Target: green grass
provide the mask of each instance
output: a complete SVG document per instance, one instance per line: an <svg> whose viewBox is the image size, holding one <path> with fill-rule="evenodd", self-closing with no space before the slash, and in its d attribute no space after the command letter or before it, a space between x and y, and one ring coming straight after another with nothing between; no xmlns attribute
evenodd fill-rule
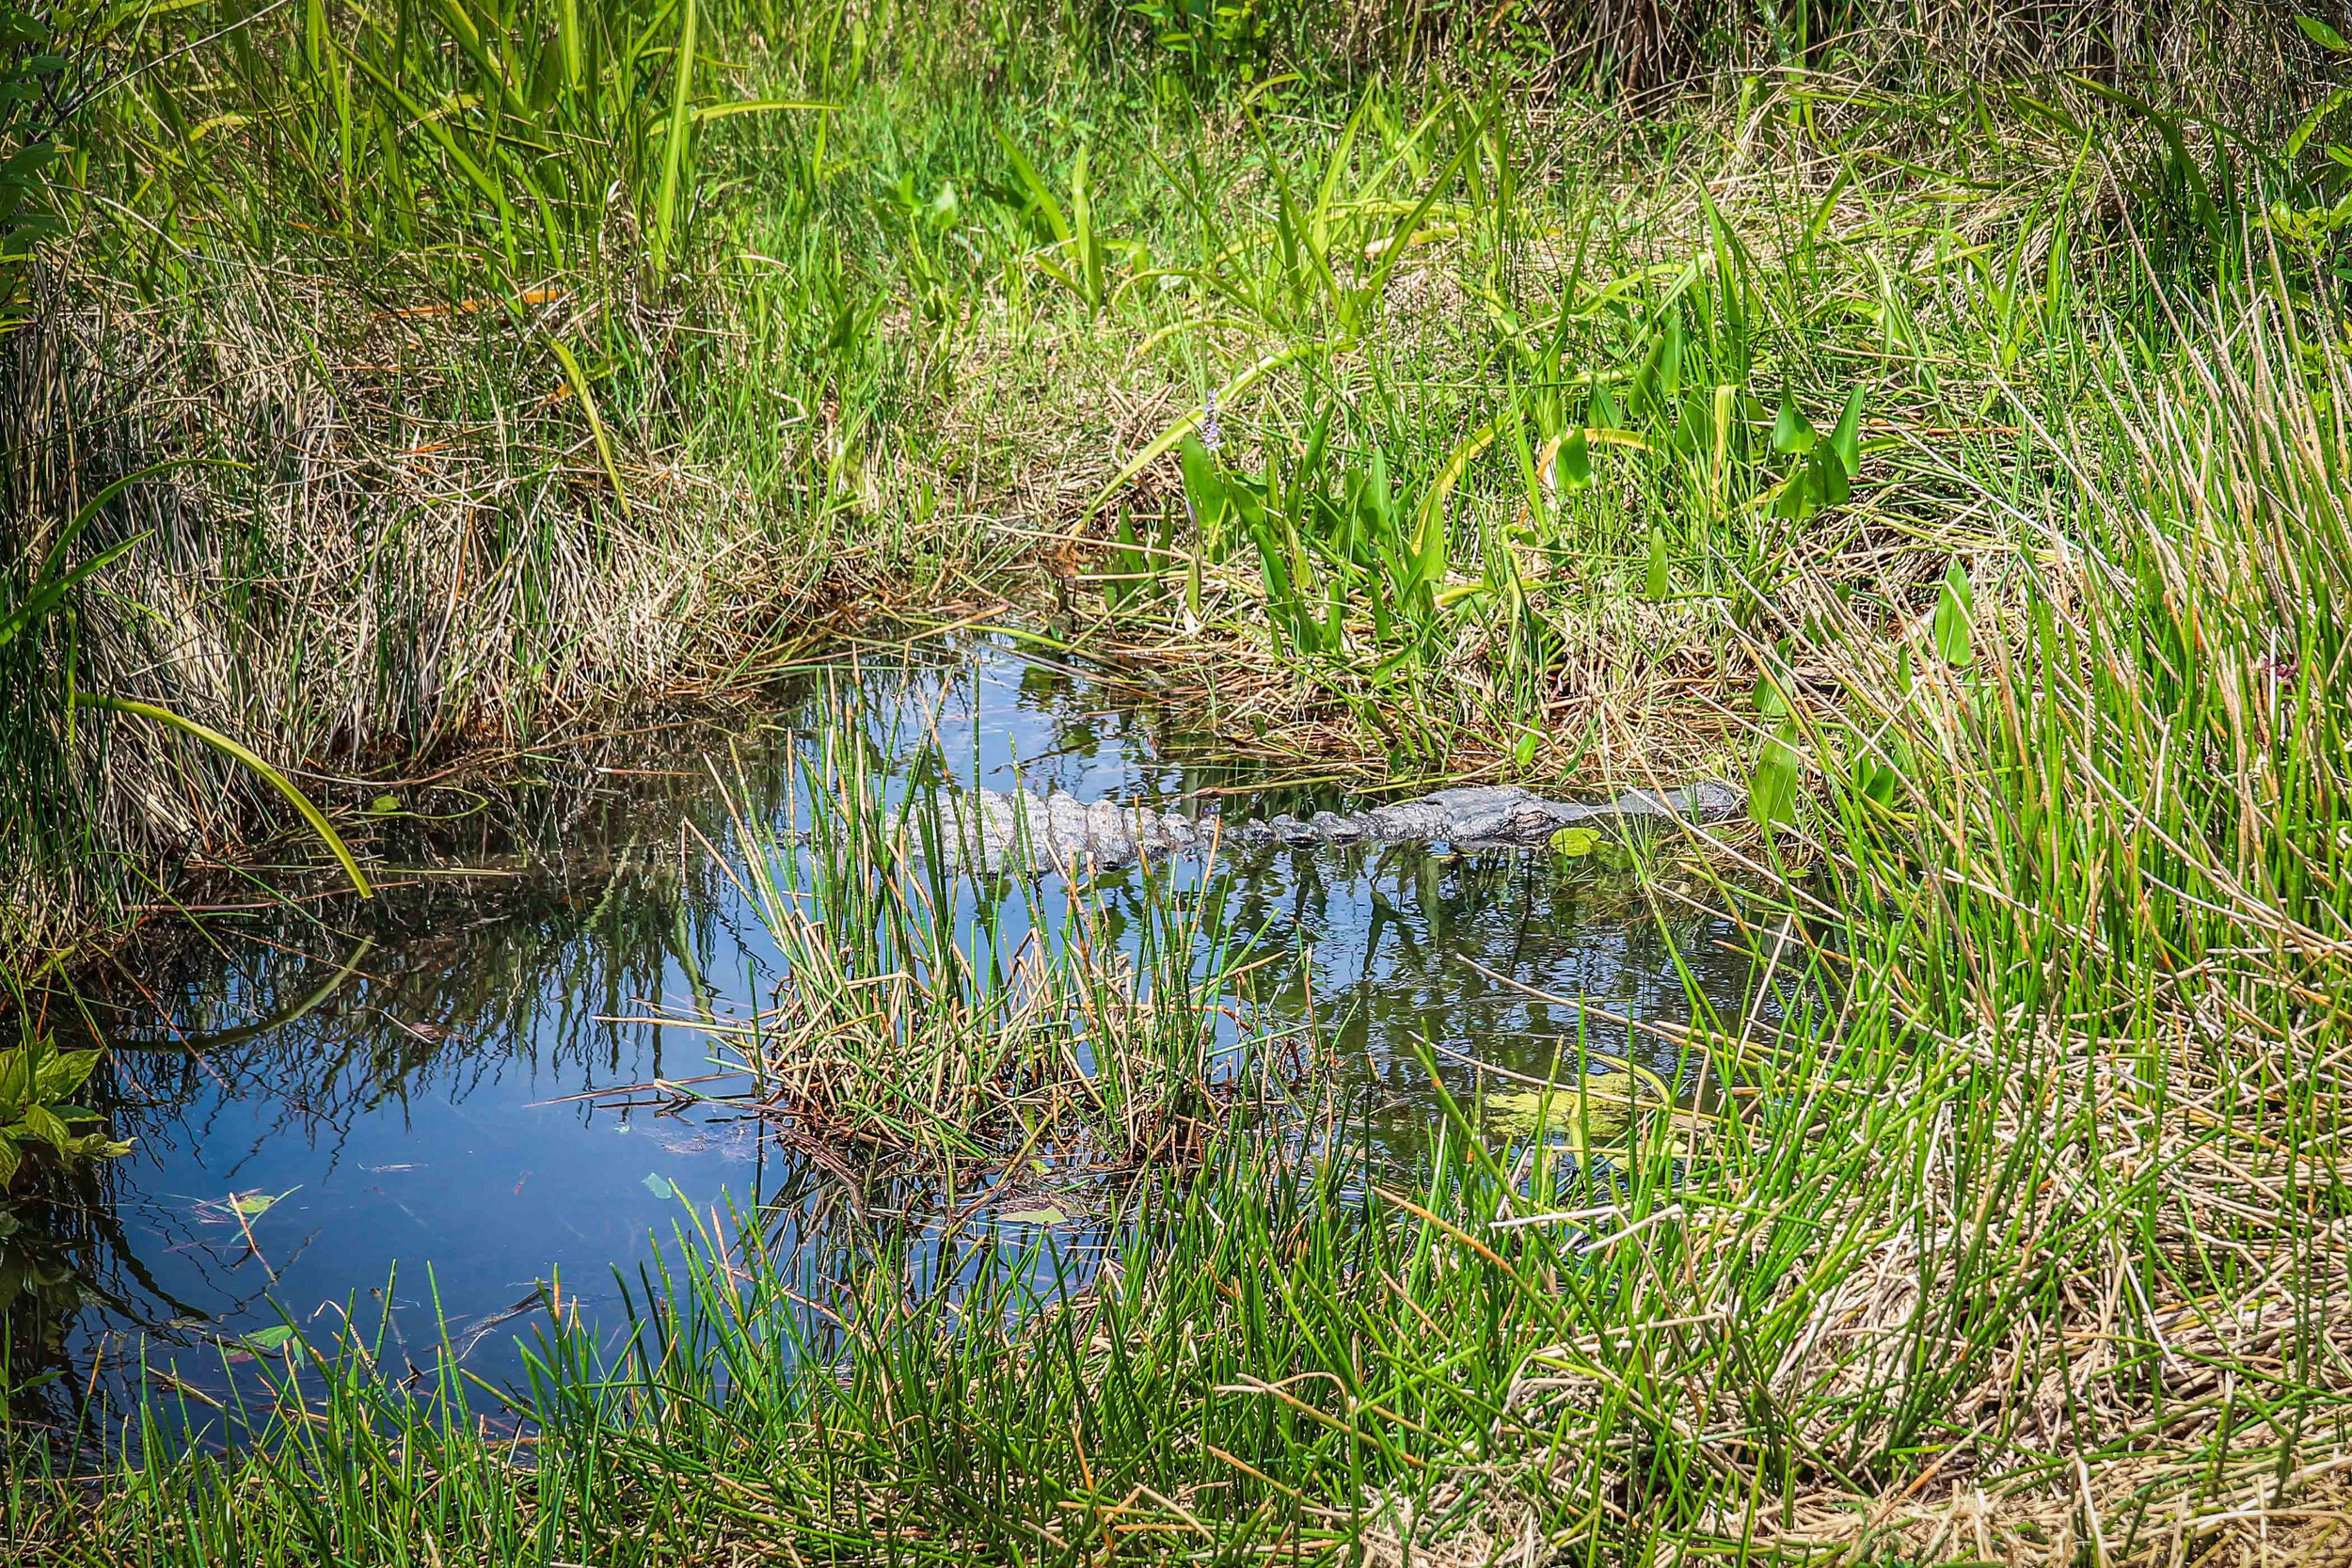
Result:
<svg viewBox="0 0 2352 1568"><path fill-rule="evenodd" d="M142 735L61 730L63 685L164 702L332 792L395 759L544 729L618 696L723 685L850 599L952 617L1020 571L1053 581L1057 636L1205 675L1172 688L1231 748L1400 779L1495 771L1573 791L1713 770L1755 781L1761 812L1712 846L1729 907L1797 1008L1677 1023L1744 1094L1736 1122L1640 1146L1610 1184L1532 1180L1476 1106L1450 1107L1425 1167L1366 1180L1357 1147L1239 1100L1200 1163L1145 1168L1089 1251L947 1271L888 1235L783 1255L708 1216L680 1233L622 1352L563 1327L516 1407L458 1381L409 1391L375 1376L362 1333L252 1418L248 1450L110 1468L90 1487L14 1471L8 1531L33 1560L111 1562L1349 1561L2193 1560L2333 1547L2351 1374L2343 1172L2346 883L2347 371L2340 293L2332 49L2275 19L2229 17L2105 64L1994 17L1945 57L1914 27L1742 32L1697 91L1632 101L1613 90L1687 52L1699 9L1613 56L1491 36L1469 57L1373 8L1353 58L1286 8L1168 44L1099 9L562 7L283 12L218 39L202 10L106 44L159 63L89 109L20 356L11 482L40 540L104 480L171 456L235 460L125 491L80 548L148 535L11 647L9 752L66 784L7 816L20 940L58 942L170 841L229 843L268 819L249 778ZM823 932L768 899L819 1034L842 1034L850 981L905 976L828 1105L975 1159L1047 1100L1107 1127L1198 1068L1206 991L1158 985L1139 1099L1109 1080L942 1102L909 1069L990 1061L1033 1022L859 844L841 839L823 891L862 913ZM1043 994L1080 1017L1126 985L1069 949ZM2263 25L2267 74L2199 97Z"/></svg>

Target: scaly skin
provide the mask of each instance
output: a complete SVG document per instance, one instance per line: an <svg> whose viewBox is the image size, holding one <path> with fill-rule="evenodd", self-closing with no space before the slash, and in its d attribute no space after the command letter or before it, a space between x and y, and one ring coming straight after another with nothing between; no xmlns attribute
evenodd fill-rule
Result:
<svg viewBox="0 0 2352 1568"><path fill-rule="evenodd" d="M1286 815L1218 827L1216 821L1111 802L1083 803L1066 793L976 791L958 796L949 806L946 830L989 870L1029 862L1047 866L1114 865L1154 855L1203 847L1214 837L1227 847L1351 845L1361 843L1445 842L1467 847L1539 845L1565 826L1605 828L1629 817L1717 821L1738 810L1744 798L1729 785L1704 784L1675 791L1630 790L1613 801L1590 803L1551 800L1515 786L1459 787L1356 814L1319 812L1310 822Z"/></svg>

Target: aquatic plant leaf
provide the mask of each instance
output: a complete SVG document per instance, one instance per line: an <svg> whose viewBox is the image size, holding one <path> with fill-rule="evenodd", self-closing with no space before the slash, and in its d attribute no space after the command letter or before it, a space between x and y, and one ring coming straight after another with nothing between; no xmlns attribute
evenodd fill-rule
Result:
<svg viewBox="0 0 2352 1568"><path fill-rule="evenodd" d="M249 1218L263 1214L294 1192L301 1189L297 1186L274 1195L258 1192L231 1195L229 1207L237 1213Z"/></svg>
<svg viewBox="0 0 2352 1568"><path fill-rule="evenodd" d="M98 1050L55 1053L40 1061L35 1071L35 1093L40 1100L55 1101L75 1093L87 1082L101 1055Z"/></svg>
<svg viewBox="0 0 2352 1568"><path fill-rule="evenodd" d="M1882 807L1891 807L1901 782L1901 773L1895 768L1867 755L1854 759L1851 769L1851 777L1855 790L1864 798Z"/></svg>
<svg viewBox="0 0 2352 1568"><path fill-rule="evenodd" d="M1653 603L1666 598L1671 589L1669 555L1663 530L1654 525L1649 533L1648 555L1644 595Z"/></svg>
<svg viewBox="0 0 2352 1568"><path fill-rule="evenodd" d="M28 1104L22 1109L18 1125L24 1132L49 1144L61 1154L69 1151L72 1136L65 1123L47 1107L40 1104Z"/></svg>
<svg viewBox="0 0 2352 1568"><path fill-rule="evenodd" d="M1609 387L1605 383L1596 387L1592 402L1591 421L1594 426L1611 430L1622 429L1624 418Z"/></svg>
<svg viewBox="0 0 2352 1568"><path fill-rule="evenodd" d="M1794 801L1803 764L1795 743L1801 737L1792 721L1784 722L1765 743L1751 779L1749 805L1753 818L1765 827L1792 820Z"/></svg>
<svg viewBox="0 0 2352 1568"><path fill-rule="evenodd" d="M643 1186L657 1198L667 1200L676 1196L676 1189L668 1180L656 1173L649 1173L643 1180Z"/></svg>
<svg viewBox="0 0 2352 1568"><path fill-rule="evenodd" d="M1549 836L1549 844L1555 852L1566 858L1581 858L1592 854L1600 842L1600 834L1593 829L1573 826L1561 828Z"/></svg>
<svg viewBox="0 0 2352 1568"><path fill-rule="evenodd" d="M1557 466L1559 480L1568 489L1578 491L1588 488L1593 479L1589 439L1584 429L1578 428L1567 435L1561 445Z"/></svg>
<svg viewBox="0 0 2352 1568"><path fill-rule="evenodd" d="M1974 661L1971 630L1973 620L1973 586L1967 574L1956 559L1947 567L1932 620L1932 640L1938 656L1954 668L1965 668Z"/></svg>
<svg viewBox="0 0 2352 1568"><path fill-rule="evenodd" d="M1773 451L1782 455L1800 455L1810 451L1817 441L1816 432L1795 404L1789 391L1785 388L1783 400L1777 414L1772 438Z"/></svg>
<svg viewBox="0 0 2352 1568"><path fill-rule="evenodd" d="M2324 48L2338 54L2352 54L2352 47L2336 29L2313 17L2297 13L2295 19L2296 26L2308 38Z"/></svg>
<svg viewBox="0 0 2352 1568"><path fill-rule="evenodd" d="M157 705L87 692L75 692L74 703L139 717L178 729L253 770L291 801L310 828L336 857L356 892L364 897L373 896L373 890L353 855L313 802L283 774L252 751L226 736Z"/></svg>
<svg viewBox="0 0 2352 1568"><path fill-rule="evenodd" d="M1820 505L1840 505L1851 497L1851 483L1844 465L1827 446L1817 446L1806 461L1805 481Z"/></svg>
<svg viewBox="0 0 2352 1568"><path fill-rule="evenodd" d="M1068 1216L1057 1207L1045 1206L1041 1208L1006 1212L1000 1216L1005 1222L1032 1225L1057 1225L1067 1222Z"/></svg>
<svg viewBox="0 0 2352 1568"><path fill-rule="evenodd" d="M397 796L388 794L376 796L370 803L369 812L377 815L386 815L397 812L400 808L400 801Z"/></svg>
<svg viewBox="0 0 2352 1568"><path fill-rule="evenodd" d="M296 1338L296 1330L290 1325L277 1324L241 1337L238 1343L256 1354L267 1354L278 1352Z"/></svg>
<svg viewBox="0 0 2352 1568"><path fill-rule="evenodd" d="M1858 476L1860 456L1859 444L1859 420L1867 388L1857 386L1851 392L1838 423L1829 440L1828 447L1837 459L1849 480Z"/></svg>

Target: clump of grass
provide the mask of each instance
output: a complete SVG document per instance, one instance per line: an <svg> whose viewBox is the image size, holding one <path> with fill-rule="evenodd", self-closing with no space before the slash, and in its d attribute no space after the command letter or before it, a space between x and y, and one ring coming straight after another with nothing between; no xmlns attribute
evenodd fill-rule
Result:
<svg viewBox="0 0 2352 1568"><path fill-rule="evenodd" d="M1248 943L1226 927L1223 879L1200 867L1201 887L1179 891L1174 868L1133 867L1090 885L1075 880L1055 906L1038 879L963 876L952 816L935 794L911 793L892 804L875 773L866 724L847 705L834 707L818 753L805 756L787 825L745 810L732 814L734 876L775 955L749 977L770 1003L743 1016L672 1012L671 1021L709 1039L722 1064L748 1073L752 1087L734 1099L743 1110L848 1150L858 1162L897 1158L954 1181L1019 1174L1033 1161L1096 1172L1196 1159L1237 1094L1258 1094L1269 1052L1228 999ZM806 830L792 825L805 802Z"/></svg>

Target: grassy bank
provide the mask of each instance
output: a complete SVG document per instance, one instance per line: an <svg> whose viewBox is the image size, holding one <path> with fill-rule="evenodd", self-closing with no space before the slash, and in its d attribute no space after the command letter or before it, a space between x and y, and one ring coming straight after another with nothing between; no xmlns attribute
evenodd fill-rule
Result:
<svg viewBox="0 0 2352 1568"><path fill-rule="evenodd" d="M26 1552L84 1561L1417 1560L2256 1561L2339 1552L2352 1291L2344 1229L2347 517L2341 256L2333 34L2188 11L2105 32L1927 15L1913 28L1743 26L1699 49L1715 12L1661 10L1620 49L1526 25L1469 39L1414 12L1349 11L1327 34L1286 8L1237 8L1231 28L1017 8L739 11L519 7L167 18L102 45L154 66L90 104L14 356L16 492L38 542L114 476L202 456L122 492L77 548L138 543L13 644L12 815L18 941L56 942L172 845L228 846L277 815L247 772L123 723L65 725L73 689L156 700L240 736L345 807L430 752L544 734L621 697L722 686L844 604L960 615L1023 578L1057 639L1157 667L1232 746L1374 779L1505 773L1565 790L1720 771L1752 784L1758 816L1715 847L1770 982L1811 1006L1662 1022L1743 1092L1736 1121L1635 1143L1608 1180L1575 1179L1459 1105L1428 1168L1365 1185L1343 1121L1316 1140L1239 1107L1200 1160L1150 1169L1043 1300L1031 1264L947 1293L887 1235L781 1258L713 1217L684 1236L625 1354L562 1330L527 1397L388 1383L363 1348L301 1372L252 1457L161 1464L61 1488L19 1471L7 1528ZM1624 90L1693 59L1707 69L1675 94Z"/></svg>

